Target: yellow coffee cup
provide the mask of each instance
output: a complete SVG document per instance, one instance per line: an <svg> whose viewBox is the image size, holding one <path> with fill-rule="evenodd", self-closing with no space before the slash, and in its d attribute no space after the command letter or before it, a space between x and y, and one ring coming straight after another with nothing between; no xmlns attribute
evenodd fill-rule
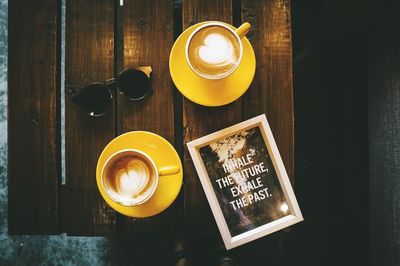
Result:
<svg viewBox="0 0 400 266"><path fill-rule="evenodd" d="M204 23L193 31L187 40L185 50L186 61L193 72L202 77L208 79L222 79L232 74L241 63L243 52L242 38L249 32L251 26L247 21L234 31L233 27L225 23L216 21L210 21Z"/></svg>
<svg viewBox="0 0 400 266"><path fill-rule="evenodd" d="M110 155L102 167L101 174L101 184L108 197L113 201L124 206L136 206L144 203L150 199L157 189L159 178L175 174L181 171L180 166L174 165L158 167L152 158L146 153L137 149L124 149Z"/></svg>

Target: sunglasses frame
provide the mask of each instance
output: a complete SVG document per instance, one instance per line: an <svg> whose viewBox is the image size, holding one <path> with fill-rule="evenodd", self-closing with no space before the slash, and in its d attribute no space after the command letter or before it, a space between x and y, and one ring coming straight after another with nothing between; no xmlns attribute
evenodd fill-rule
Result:
<svg viewBox="0 0 400 266"><path fill-rule="evenodd" d="M106 80L102 82L92 82L83 87L79 91L76 89L72 94L72 101L82 109L83 107L77 103L74 99L82 90L91 86L101 86L108 90L110 97L110 102L114 100L113 91L118 90L119 93L125 96L128 100L137 102L142 100L152 94L151 80L152 68L151 66L144 66L142 67L137 67L129 68L125 69L119 73L116 77ZM132 70L139 71L143 72L147 77L149 82L149 86L147 89L146 94L138 98L131 98L125 95L118 85L118 80L121 76L127 72L132 71ZM95 114L89 113L83 110L86 114L92 117L98 117L104 115L110 109L111 103L105 110L105 111L99 114ZM78 86L68 85L65 87L73 87L78 88Z"/></svg>

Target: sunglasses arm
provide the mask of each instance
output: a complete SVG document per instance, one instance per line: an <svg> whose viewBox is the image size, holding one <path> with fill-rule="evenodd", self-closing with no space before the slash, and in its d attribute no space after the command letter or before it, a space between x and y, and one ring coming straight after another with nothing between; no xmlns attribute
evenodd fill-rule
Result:
<svg viewBox="0 0 400 266"><path fill-rule="evenodd" d="M115 90L116 86L116 78L111 78L109 79L104 82L106 86L112 89L113 90Z"/></svg>
<svg viewBox="0 0 400 266"><path fill-rule="evenodd" d="M147 77L150 78L152 71L152 67L150 66L143 66L139 67L134 68L138 70L139 70L146 74Z"/></svg>

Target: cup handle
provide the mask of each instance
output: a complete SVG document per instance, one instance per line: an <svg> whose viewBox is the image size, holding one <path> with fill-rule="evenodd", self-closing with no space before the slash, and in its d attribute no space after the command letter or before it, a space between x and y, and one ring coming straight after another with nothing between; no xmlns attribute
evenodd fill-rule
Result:
<svg viewBox="0 0 400 266"><path fill-rule="evenodd" d="M180 167L177 165L170 165L172 166L166 166L158 168L159 176L166 176L176 174L180 172Z"/></svg>
<svg viewBox="0 0 400 266"><path fill-rule="evenodd" d="M241 39L249 32L251 26L250 23L246 22L244 23L240 26L240 27L236 29L236 32Z"/></svg>

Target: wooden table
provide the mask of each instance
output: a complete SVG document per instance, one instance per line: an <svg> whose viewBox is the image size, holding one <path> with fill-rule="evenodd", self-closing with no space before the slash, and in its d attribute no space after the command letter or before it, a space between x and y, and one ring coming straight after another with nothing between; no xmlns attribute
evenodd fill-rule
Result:
<svg viewBox="0 0 400 266"><path fill-rule="evenodd" d="M290 178L294 175L294 133L290 0L205 0L164 1L146 0L126 0L121 8L116 0L68 0L66 10L65 53L65 116L61 117L60 97L61 93L60 55L61 47L61 11L60 1L44 0L21 0L9 2L9 211L9 234L56 234L65 232L69 235L108 236L117 234L149 232L153 230L175 234L177 230L183 229L188 242L204 244L208 246L220 245L220 236L193 165L184 143L204 135L260 114L266 113ZM170 208L158 216L147 219L133 219L121 216L107 205L98 192L95 180L95 170L98 157L105 145L117 135L131 130L145 130L155 132L174 144L184 163L184 184L179 198ZM246 20L253 25L248 36L254 48L257 60L257 70L253 83L245 95L233 103L223 107L211 108L197 105L184 98L174 87L169 74L168 63L169 53L176 38L183 30L196 23L208 20L219 20L238 26ZM127 67L148 65L153 67L153 95L145 101L134 103L118 95L110 112L101 117L93 118L82 113L72 102L68 85L83 86L91 82L106 80ZM66 185L61 185L61 132L60 121L65 119ZM274 235L266 238L274 239Z"/></svg>

